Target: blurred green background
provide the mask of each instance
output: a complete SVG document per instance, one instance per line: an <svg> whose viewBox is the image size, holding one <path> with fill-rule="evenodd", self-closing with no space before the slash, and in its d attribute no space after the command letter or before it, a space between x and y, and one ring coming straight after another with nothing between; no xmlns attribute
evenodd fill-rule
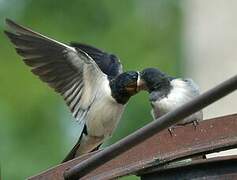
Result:
<svg viewBox="0 0 237 180"><path fill-rule="evenodd" d="M96 1L80 0L76 1L54 0L42 0L38 1L28 0L0 0L0 122L0 155L2 179L22 179L34 175L59 163L64 157L78 138L78 124L73 119L61 97L55 93L33 75L20 59L4 34L5 24L4 19L8 17L43 34L63 42L77 41L90 44L119 56L125 70L140 70L146 67L155 66L172 75L178 75L182 72L181 65L181 32L182 16L179 1L173 0L152 0L148 1L142 0L116 1L104 0ZM119 125L113 136L106 145L115 142L148 123L151 119L150 108L145 92L133 97L130 101ZM137 178L129 177L128 179Z"/></svg>

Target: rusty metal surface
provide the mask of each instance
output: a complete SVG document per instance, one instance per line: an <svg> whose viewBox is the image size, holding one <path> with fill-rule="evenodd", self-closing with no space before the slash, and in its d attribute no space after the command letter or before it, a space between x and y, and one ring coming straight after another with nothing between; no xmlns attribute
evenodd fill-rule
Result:
<svg viewBox="0 0 237 180"><path fill-rule="evenodd" d="M93 178L96 179L108 179L133 173L159 164L163 164L176 159L192 155L222 150L237 146L237 114L216 118L206 121L201 122L196 129L191 124L183 127L177 127L174 131L174 135L170 136L169 132L166 130L149 138L149 139L134 147L110 161L104 164L87 175L83 179ZM63 174L65 170L75 165L89 157L92 153L85 156L77 158L71 161L55 167L29 179L33 180L46 179L63 179Z"/></svg>
<svg viewBox="0 0 237 180"><path fill-rule="evenodd" d="M159 180L166 179L172 180L181 179L196 179L194 180L203 179L201 180L206 179L224 180L228 179L229 180L233 180L237 179L237 156L228 156L226 157L206 159L201 159L195 160L188 162L189 161L177 162L173 162L166 165L155 168L155 170L153 167L153 172L149 171L146 171L145 174L140 175L142 180L154 180L158 178L159 176Z"/></svg>
<svg viewBox="0 0 237 180"><path fill-rule="evenodd" d="M181 159L168 162L169 163L162 164L141 170L137 172L137 175L142 176L140 175L150 174L154 172L158 173L161 172L168 170L191 166L196 166L206 164L212 165L210 164L215 163L221 163L229 161L236 162L237 162L237 155L231 155L227 156L215 157L206 159L205 156L197 156L199 157L194 156L189 158ZM236 165L237 167L237 164ZM236 172L237 174L237 171Z"/></svg>

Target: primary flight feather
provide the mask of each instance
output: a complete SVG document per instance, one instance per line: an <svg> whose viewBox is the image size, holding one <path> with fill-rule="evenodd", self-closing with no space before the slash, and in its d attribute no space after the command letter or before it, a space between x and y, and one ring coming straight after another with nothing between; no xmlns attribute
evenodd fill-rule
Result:
<svg viewBox="0 0 237 180"><path fill-rule="evenodd" d="M36 75L44 82L45 82L57 92L62 95L65 101L75 118L80 121L83 127L83 132L79 135L79 139L75 146L64 160L67 161L77 156L97 149L104 141L107 137L111 136L119 121L123 112L125 106L130 97L137 93L137 83L140 75L134 71L126 72L122 73L122 67L120 61L115 55L104 52L91 46L78 43L72 43L69 45L62 43L33 31L14 22L6 18L6 23L11 31L5 31L5 33L14 45L17 52L23 59L26 64L31 67L31 71Z"/></svg>

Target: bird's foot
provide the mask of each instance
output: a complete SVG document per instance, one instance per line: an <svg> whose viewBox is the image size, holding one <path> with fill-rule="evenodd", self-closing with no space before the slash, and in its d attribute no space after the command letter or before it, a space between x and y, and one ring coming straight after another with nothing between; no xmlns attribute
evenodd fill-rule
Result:
<svg viewBox="0 0 237 180"><path fill-rule="evenodd" d="M171 137L175 136L174 135L174 127L169 127L168 130Z"/></svg>
<svg viewBox="0 0 237 180"><path fill-rule="evenodd" d="M199 126L199 121L198 120L194 120L192 123L196 131L198 124Z"/></svg>

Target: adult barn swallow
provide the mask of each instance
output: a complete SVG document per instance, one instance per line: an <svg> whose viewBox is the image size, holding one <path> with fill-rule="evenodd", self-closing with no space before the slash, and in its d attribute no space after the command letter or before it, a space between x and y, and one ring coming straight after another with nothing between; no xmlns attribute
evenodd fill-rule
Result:
<svg viewBox="0 0 237 180"><path fill-rule="evenodd" d="M112 134L120 119L126 104L131 96L135 95L137 91L138 72L132 71L122 73L122 67L118 59L115 55L109 54L91 46L78 43L74 43L68 45L47 37L15 23L12 20L6 19L6 23L11 31L5 31L5 33L14 45L17 53L23 57L23 61L30 67L32 72L51 87L58 93L62 95L73 115L83 126L83 130L78 141L71 151L64 160L64 162L82 154L90 152L98 148L104 141L108 137Z"/></svg>
<svg viewBox="0 0 237 180"><path fill-rule="evenodd" d="M194 98L200 94L199 88L192 79L185 79L172 77L162 72L158 69L154 68L148 68L143 70L140 74L141 78L140 85L138 85L149 92L149 99L151 103L152 109L151 113L154 119L156 119L169 112L181 106ZM195 127L198 122L203 119L203 112L199 111L178 122L176 125L184 125L190 123L194 123Z"/></svg>

